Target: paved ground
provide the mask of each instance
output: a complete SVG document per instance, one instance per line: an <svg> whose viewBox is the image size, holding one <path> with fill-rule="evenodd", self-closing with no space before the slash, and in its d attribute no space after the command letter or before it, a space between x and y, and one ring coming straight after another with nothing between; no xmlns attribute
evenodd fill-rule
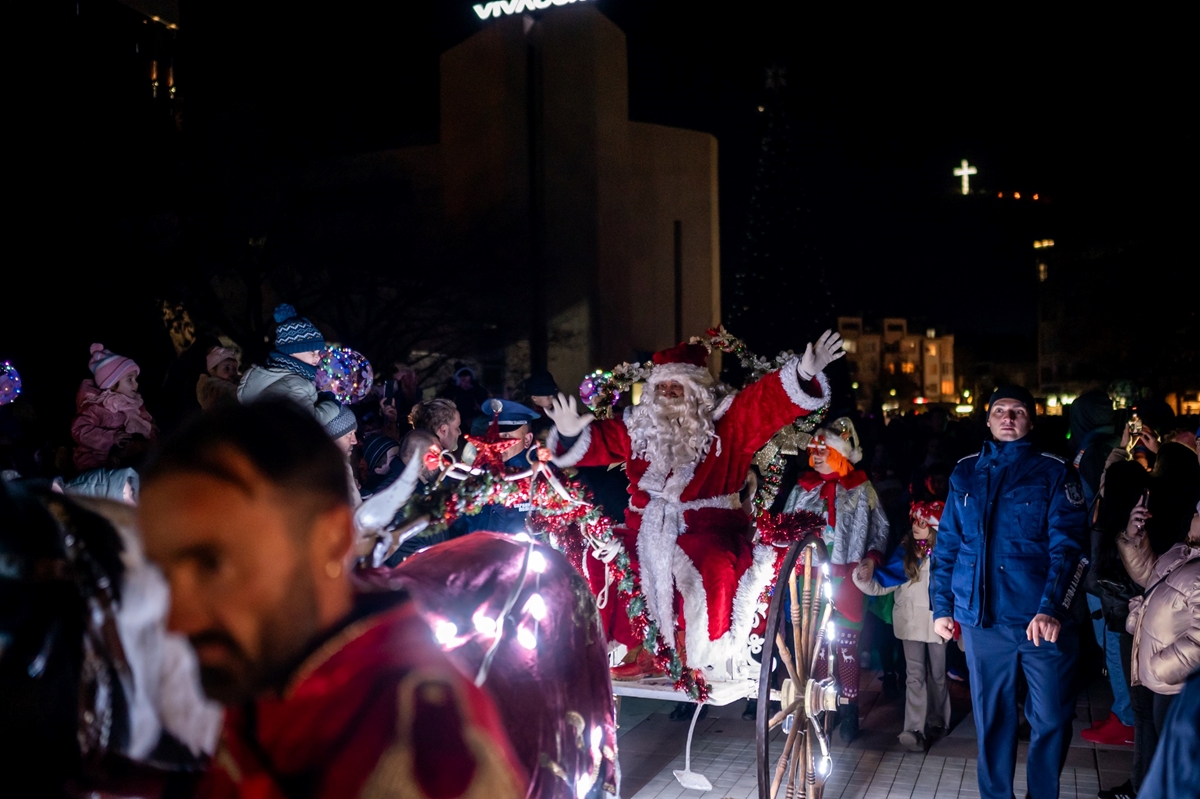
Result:
<svg viewBox="0 0 1200 799"><path fill-rule="evenodd" d="M876 674L865 675L860 701L862 735L847 748L834 736L833 771L825 792L825 799L977 799L976 772L977 745L966 685L952 684L953 719L951 732L923 755L909 752L895 740L902 727L903 699L884 697ZM626 698L621 705L619 741L623 796L632 799L749 799L757 795L753 723L740 718L744 703L710 709L709 716L698 723L693 747L692 770L705 774L715 787L709 792L688 791L679 786L671 772L684 767L684 750L688 725L668 720L673 704ZM1080 739L1079 731L1106 717L1112 699L1106 682L1098 680L1079 695L1073 739L1061 785L1061 799L1092 799L1100 788L1116 786L1128 779L1133 747L1097 747ZM1024 757L1026 745L1021 743L1015 795L1022 797L1025 791Z"/></svg>

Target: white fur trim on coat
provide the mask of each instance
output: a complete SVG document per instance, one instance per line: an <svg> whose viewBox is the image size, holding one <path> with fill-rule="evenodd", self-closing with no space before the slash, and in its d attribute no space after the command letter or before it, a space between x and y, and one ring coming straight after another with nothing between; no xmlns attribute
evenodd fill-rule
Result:
<svg viewBox="0 0 1200 799"><path fill-rule="evenodd" d="M738 392L732 391L724 396L715 408L713 415L714 422L719 420L727 413L733 402Z"/></svg>
<svg viewBox="0 0 1200 799"><path fill-rule="evenodd" d="M727 660L746 657L746 649L760 596L774 575L774 565L778 550L768 545L756 545L754 549L752 563L739 580L732 605L730 629L716 640L710 640L708 633L709 618L707 596L700 573L682 549L676 546L673 567L677 587L683 599L684 613L687 623L685 634L687 666L693 668L713 667L719 671L725 669Z"/></svg>
<svg viewBox="0 0 1200 799"><path fill-rule="evenodd" d="M564 453L560 455L556 454L551 458L551 462L557 466L564 468L575 466L581 461L590 447L591 439L591 428L589 423L580 434L574 444ZM547 442L547 447L551 453L557 453L559 447L560 437L558 430L554 428L550 432Z"/></svg>
<svg viewBox="0 0 1200 799"><path fill-rule="evenodd" d="M816 411L828 404L830 400L830 389L828 380L824 373L818 373L815 378L821 391L820 396L811 396L801 385L799 371L799 359L794 357L782 366L779 370L780 379L786 393L793 403L806 410L812 412Z"/></svg>

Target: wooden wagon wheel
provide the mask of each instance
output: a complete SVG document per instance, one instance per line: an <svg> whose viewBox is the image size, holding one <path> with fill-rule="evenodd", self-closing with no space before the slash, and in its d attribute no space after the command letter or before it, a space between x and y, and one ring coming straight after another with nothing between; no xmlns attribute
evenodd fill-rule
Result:
<svg viewBox="0 0 1200 799"><path fill-rule="evenodd" d="M785 555L769 608L759 677L756 730L759 799L774 799L778 797L820 799L830 768L828 736L831 727L827 712L837 707L837 688L833 677L818 682L811 679L822 639L819 634L828 622L833 604L824 599L830 583L825 565L828 559L827 547L819 536L811 535L792 544ZM774 662L778 658L788 672L780 692L781 711L772 714L770 706ZM776 763L771 762L769 744L772 731L783 723L788 731L782 753ZM791 602L789 619L783 620L785 597ZM804 561L797 570L802 553Z"/></svg>

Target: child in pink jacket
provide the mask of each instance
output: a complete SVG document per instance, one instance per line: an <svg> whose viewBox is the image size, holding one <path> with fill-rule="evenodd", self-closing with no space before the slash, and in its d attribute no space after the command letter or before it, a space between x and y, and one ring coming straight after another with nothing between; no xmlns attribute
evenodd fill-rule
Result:
<svg viewBox="0 0 1200 799"><path fill-rule="evenodd" d="M77 445L74 454L75 467L81 471L107 466L113 448L124 444L137 434L153 441L157 431L138 391L137 377L141 370L133 360L107 351L102 344L91 344L91 358L89 366L94 378L83 380L77 394L77 415L72 425L72 436Z"/></svg>

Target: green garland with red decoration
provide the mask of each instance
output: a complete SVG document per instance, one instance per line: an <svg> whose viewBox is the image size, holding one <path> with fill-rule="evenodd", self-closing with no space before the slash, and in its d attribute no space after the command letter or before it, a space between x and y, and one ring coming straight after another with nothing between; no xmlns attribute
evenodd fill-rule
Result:
<svg viewBox="0 0 1200 799"><path fill-rule="evenodd" d="M511 508L530 506L529 529L560 551L581 574L589 543L608 544L613 537L612 524L595 504L590 491L576 480L561 479L560 484L570 498L564 498L544 479L533 480L529 477L512 480L504 474L503 465L485 456L478 472L454 483L444 481L428 494L414 497L402 512L403 519L425 514L431 521L418 537L430 536L446 529L462 516L476 515L489 505L500 505ZM638 579L633 572L628 554L622 549L607 567L626 605L631 627L642 640L659 668L671 677L675 688L697 701L704 701L710 694L702 672L685 668L677 651L667 643L646 611L646 601ZM549 459L539 452L539 461Z"/></svg>

